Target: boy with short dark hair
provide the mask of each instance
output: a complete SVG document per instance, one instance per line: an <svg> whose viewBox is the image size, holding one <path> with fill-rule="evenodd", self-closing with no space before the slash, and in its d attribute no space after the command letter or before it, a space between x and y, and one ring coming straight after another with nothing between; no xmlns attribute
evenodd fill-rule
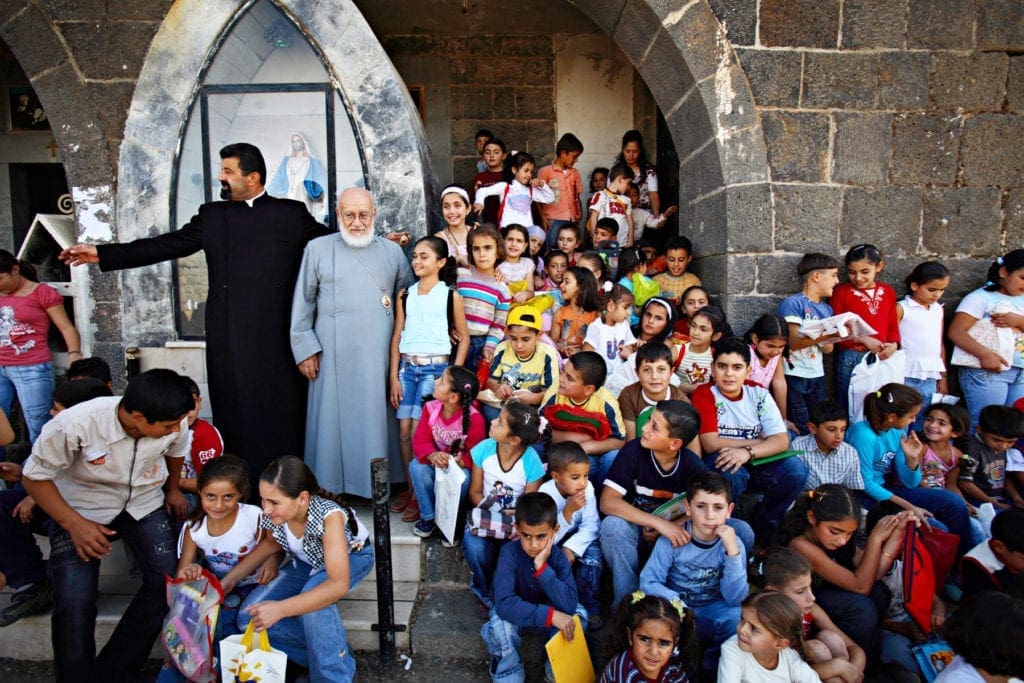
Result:
<svg viewBox="0 0 1024 683"><path fill-rule="evenodd" d="M487 141L494 137L493 133L487 129L479 129L474 136L475 140L475 146L478 157L478 160L476 165L477 173L482 173L488 170L488 165L483 157L483 152L486 145Z"/></svg>
<svg viewBox="0 0 1024 683"><path fill-rule="evenodd" d="M991 538L979 544L965 555L960 562L961 584L964 599L983 590L997 590L1007 592L1024 590L1024 509L1015 508L997 514L991 525Z"/></svg>
<svg viewBox="0 0 1024 683"><path fill-rule="evenodd" d="M699 277L687 271L693 257L692 241L681 235L674 235L665 243L665 258L667 270L654 276L654 280L661 288L661 296L669 299L678 307L681 303L682 294L690 287L702 285Z"/></svg>
<svg viewBox="0 0 1024 683"><path fill-rule="evenodd" d="M798 456L806 466L809 474L804 489L814 489L823 484L838 484L852 490L864 490L864 483L860 468L859 456L855 448L844 439L848 423L847 412L834 400L826 400L810 406L807 427L810 433L796 438L792 442L791 449L803 452Z"/></svg>
<svg viewBox="0 0 1024 683"><path fill-rule="evenodd" d="M839 340L838 336L812 338L801 335L800 328L805 322L824 319L834 315L831 307L826 301L838 283L838 261L829 255L818 253L807 253L800 259L797 269L802 281L801 291L784 299L776 310L789 324L789 362L783 364L787 385L787 417L803 435L806 431L809 406L825 400L826 394L824 370L822 359L823 355L832 352L834 343Z"/></svg>
<svg viewBox="0 0 1024 683"><path fill-rule="evenodd" d="M496 346L490 367L490 373L485 388L491 391L491 396L484 395L480 397L484 417L490 422L497 418L503 402L513 397L526 405L539 406L546 392L559 383L559 358L556 350L547 344L539 343L542 327L542 314L531 305L520 305L510 311L506 325L506 339Z"/></svg>
<svg viewBox="0 0 1024 683"><path fill-rule="evenodd" d="M961 464L958 485L966 500L974 506L989 502L998 510L1006 510L1013 507L1024 508L1024 492L1019 491L1013 477L1005 474L1024 469L1024 459L1014 446L1016 442L1024 433L1024 414L1010 406L994 404L981 409L975 434L968 441L968 453L972 466Z"/></svg>
<svg viewBox="0 0 1024 683"><path fill-rule="evenodd" d="M609 217L605 217L598 220L594 227L593 234L593 240L595 248L599 248L603 242L616 242L618 230L618 225L615 220Z"/></svg>
<svg viewBox="0 0 1024 683"><path fill-rule="evenodd" d="M579 172L574 167L584 149L582 142L573 133L566 133L556 142L556 157L551 164L540 169L536 176L551 188L555 196L554 202L540 205L541 227L547 231L547 248L553 248L556 243L558 227L567 223L578 225L582 215L580 196L583 191L582 179Z"/></svg>
<svg viewBox="0 0 1024 683"><path fill-rule="evenodd" d="M633 246L634 228L632 220L632 204L626 194L629 184L633 181L634 173L629 167L623 164L616 164L610 169L606 188L600 192L595 193L591 198L588 211L587 230L592 236L596 223L601 217L612 217L618 225L616 240L621 246Z"/></svg>
<svg viewBox="0 0 1024 683"><path fill-rule="evenodd" d="M197 383L189 377L183 375L195 402L194 407L186 416L189 426L189 445L190 457L186 458L183 464L179 485L180 490L184 492L189 502L190 512L195 508L197 491L197 479L204 465L214 458L219 457L224 454L224 443L219 431L210 423L198 417L202 404L201 392Z"/></svg>
<svg viewBox="0 0 1024 683"><path fill-rule="evenodd" d="M786 427L779 410L768 390L758 386L746 386L745 382L750 373L751 347L741 339L731 337L722 339L713 349L712 376L713 382L699 386L694 392L691 400L701 419L700 438L706 467L714 469L726 477L736 498L749 488L765 495L757 507L752 525L760 539L768 540L780 523L785 512L801 491L807 478L807 468L799 458L791 457L763 464L755 462L786 451L790 444Z"/></svg>
<svg viewBox="0 0 1024 683"><path fill-rule="evenodd" d="M590 457L591 465L590 477L598 491L625 438L625 429L617 401L603 386L608 370L603 358L594 351L581 351L574 354L567 360L559 378L558 385L550 388L544 398L542 412L551 426L551 444L567 441L577 442Z"/></svg>
<svg viewBox="0 0 1024 683"><path fill-rule="evenodd" d="M158 369L141 373L128 384L123 397L98 398L67 409L46 424L25 465L22 478L27 491L51 517L49 566L54 586L55 603L52 633L56 675L59 680L90 680L101 677L117 680L135 676L149 655L167 610L164 577L176 571L176 535L165 507L181 518L188 508L178 488L177 474L188 451L186 415L195 405L187 383L172 370ZM110 537L120 533L133 550L143 571L143 583L104 650L95 656L94 634L100 560L110 552Z"/></svg>
<svg viewBox="0 0 1024 683"><path fill-rule="evenodd" d="M665 400L679 400L690 402L680 386L671 383L674 376L672 365L673 358L671 349L664 344L652 343L641 346L635 353L636 374L639 380L625 387L618 396L620 409L625 425L627 439L634 439L642 430L658 402Z"/></svg>
<svg viewBox="0 0 1024 683"><path fill-rule="evenodd" d="M588 480L590 466L589 457L577 443L565 441L552 446L547 453L548 469L551 479L541 485L539 491L548 495L555 501L559 516L559 524L554 543L559 546L572 566L581 605L586 609L588 616L588 630L597 630L601 628L599 593L602 561L600 546L597 542L600 524L597 502L593 486Z"/></svg>
<svg viewBox="0 0 1024 683"><path fill-rule="evenodd" d="M701 459L685 447L697 434L700 419L692 406L680 400L667 400L657 404L639 439L632 440L624 446L608 474L605 487L600 496L600 510L605 516L601 524L600 537L602 552L612 573L614 606L637 589L642 556L647 556L658 537L665 537L674 547L689 542L690 535L682 526L685 518L670 519L654 514L659 507L686 492L690 478L707 471ZM730 520L745 546L753 544L753 533L743 520Z"/></svg>
<svg viewBox="0 0 1024 683"><path fill-rule="evenodd" d="M659 538L655 544L650 558L640 574L640 589L646 593L672 600L678 598L694 611L698 640L713 645L705 653L704 668L714 670L718 656L718 647L735 633L740 616L740 605L748 593L745 551L733 528L727 524L734 507L728 482L719 473L707 471L697 474L690 479L685 506L689 519L683 527L690 539L676 546L666 537Z"/></svg>
<svg viewBox="0 0 1024 683"><path fill-rule="evenodd" d="M489 671L493 681L525 681L525 671L520 653L521 629L540 631L549 636L560 630L568 641L583 635L576 633L572 615L578 611L577 591L570 564L565 555L555 550L555 539L558 529L556 504L549 495L537 491L523 494L516 503L515 524L519 539L505 544L501 550L493 581L494 604L488 621L480 631L491 655Z"/></svg>
<svg viewBox="0 0 1024 683"><path fill-rule="evenodd" d="M66 373L67 380L77 380L85 378L94 378L102 382L112 389L112 377L109 365L105 360L99 357L94 356L92 357L82 358L71 363L68 367Z"/></svg>

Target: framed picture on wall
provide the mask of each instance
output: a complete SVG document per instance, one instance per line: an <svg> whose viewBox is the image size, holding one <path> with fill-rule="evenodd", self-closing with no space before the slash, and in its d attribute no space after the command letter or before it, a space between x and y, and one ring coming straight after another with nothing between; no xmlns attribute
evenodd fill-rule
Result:
<svg viewBox="0 0 1024 683"><path fill-rule="evenodd" d="M12 86L8 89L8 109L9 113L8 128L9 132L50 132L50 124L38 98L31 87L25 86Z"/></svg>

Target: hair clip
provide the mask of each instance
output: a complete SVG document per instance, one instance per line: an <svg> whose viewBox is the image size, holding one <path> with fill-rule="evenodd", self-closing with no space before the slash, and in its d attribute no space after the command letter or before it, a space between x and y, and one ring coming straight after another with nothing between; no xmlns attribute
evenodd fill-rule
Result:
<svg viewBox="0 0 1024 683"><path fill-rule="evenodd" d="M997 265L1002 266L1004 265L1004 260L1002 256L1001 256L996 259L996 261Z"/></svg>
<svg viewBox="0 0 1024 683"><path fill-rule="evenodd" d="M645 591L640 590L636 590L631 595L631 604L635 604L641 600L646 597Z"/></svg>
<svg viewBox="0 0 1024 683"><path fill-rule="evenodd" d="M888 392L886 398L887 403L891 403L890 404L894 402L894 398L891 392Z"/></svg>
<svg viewBox="0 0 1024 683"><path fill-rule="evenodd" d="M670 602L676 610L681 620L684 617L686 606L685 602L681 599L677 597L678 598L673 598Z"/></svg>
<svg viewBox="0 0 1024 683"><path fill-rule="evenodd" d="M606 253L602 251L598 251L600 252L597 252L600 259L607 265L608 261L608 257Z"/></svg>
<svg viewBox="0 0 1024 683"><path fill-rule="evenodd" d="M814 499L816 495L816 490L812 489L808 491L808 499L812 500Z"/></svg>
<svg viewBox="0 0 1024 683"><path fill-rule="evenodd" d="M614 284L610 280L603 283L602 288L602 289L605 293L609 293L612 289Z"/></svg>
<svg viewBox="0 0 1024 683"><path fill-rule="evenodd" d="M882 396L880 389L879 391L876 391L875 394L877 398L881 398Z"/></svg>
<svg viewBox="0 0 1024 683"><path fill-rule="evenodd" d="M466 382L463 387L463 391L469 393L472 389L471 383Z"/></svg>
<svg viewBox="0 0 1024 683"><path fill-rule="evenodd" d="M539 431L542 433L546 431L548 425L548 421L542 414L539 418Z"/></svg>

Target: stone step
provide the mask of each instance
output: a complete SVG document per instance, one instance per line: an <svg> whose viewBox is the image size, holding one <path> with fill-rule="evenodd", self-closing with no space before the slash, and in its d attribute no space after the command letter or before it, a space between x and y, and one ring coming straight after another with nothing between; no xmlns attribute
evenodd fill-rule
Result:
<svg viewBox="0 0 1024 683"><path fill-rule="evenodd" d="M379 651L379 634L371 628L378 622L377 585L372 573L338 604L345 626L350 645L354 651ZM24 618L0 631L0 658L37 661L52 660L50 616L46 614ZM96 633L97 650L106 643L141 582L124 577L101 576L100 583L101 595L98 606ZM406 627L395 634L397 649L404 651L410 650L409 625L419 589L419 582L402 581L394 583L394 624ZM6 608L10 600L10 591L5 591L0 594L0 609ZM152 657L163 658L159 644L155 644Z"/></svg>

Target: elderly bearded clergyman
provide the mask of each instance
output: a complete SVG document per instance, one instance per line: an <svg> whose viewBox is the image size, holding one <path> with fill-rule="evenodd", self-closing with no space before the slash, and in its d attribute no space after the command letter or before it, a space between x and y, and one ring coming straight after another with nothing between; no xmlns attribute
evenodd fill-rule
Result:
<svg viewBox="0 0 1024 683"><path fill-rule="evenodd" d="M396 454L395 421L389 418L387 387L390 340L394 322L395 299L399 291L412 283L414 275L400 246L374 233L375 206L370 192L353 187L341 193L337 210L341 232L313 240L306 247L294 293L291 322L292 353L301 373L310 380L307 408L305 460L324 489L366 497L371 496L370 459ZM393 458L392 473L401 473L401 462Z"/></svg>

